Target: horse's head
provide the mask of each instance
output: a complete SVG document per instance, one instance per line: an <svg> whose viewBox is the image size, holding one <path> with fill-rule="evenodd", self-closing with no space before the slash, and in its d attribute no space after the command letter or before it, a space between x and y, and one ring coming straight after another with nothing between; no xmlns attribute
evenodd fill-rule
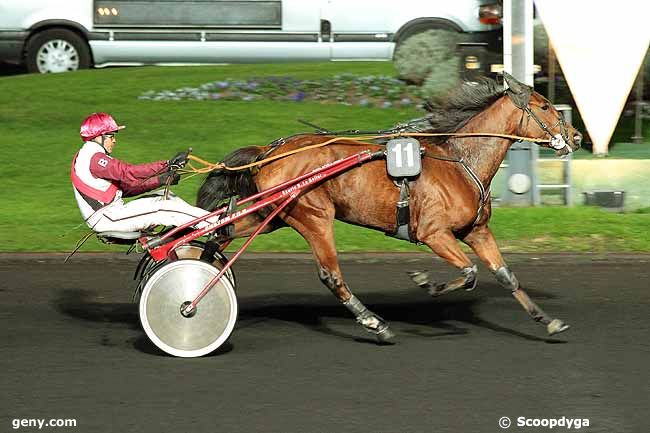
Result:
<svg viewBox="0 0 650 433"><path fill-rule="evenodd" d="M516 107L523 111L519 123L519 134L529 137L542 138L547 138L551 141L540 145L556 150L557 155L566 155L580 148L582 136L572 125L565 122L563 117L548 100L528 86L518 81L509 74L504 72L504 79L508 87L506 93Z"/></svg>

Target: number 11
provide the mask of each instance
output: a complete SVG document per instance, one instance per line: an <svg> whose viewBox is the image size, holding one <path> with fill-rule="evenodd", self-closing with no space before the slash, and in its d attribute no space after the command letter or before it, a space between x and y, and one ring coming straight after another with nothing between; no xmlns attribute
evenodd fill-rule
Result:
<svg viewBox="0 0 650 433"><path fill-rule="evenodd" d="M404 150L406 153L407 166L412 168L415 164L414 159L413 142L405 143ZM393 152L395 152L395 165L399 168L403 167L402 148L403 143L399 143L393 148Z"/></svg>

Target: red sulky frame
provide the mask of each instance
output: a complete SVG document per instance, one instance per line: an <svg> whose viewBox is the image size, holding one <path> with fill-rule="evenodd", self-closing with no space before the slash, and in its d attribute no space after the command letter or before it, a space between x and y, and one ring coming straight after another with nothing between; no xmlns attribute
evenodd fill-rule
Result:
<svg viewBox="0 0 650 433"><path fill-rule="evenodd" d="M226 206L169 231L159 238L151 239L144 237L139 239L140 244L151 256L157 262L170 258L176 258L174 250L178 247L236 221L269 205L280 202L277 206L263 221L214 278L208 282L194 300L183 309L182 314L189 315L196 307L198 303L227 271L237 259L264 228L284 208L307 188L326 179L333 177L355 166L360 165L373 159L384 155L384 151L373 152L366 150L327 164L300 176L238 201L237 207L259 199L253 204L201 229L197 229L173 241L173 235L209 218L221 215L226 212Z"/></svg>

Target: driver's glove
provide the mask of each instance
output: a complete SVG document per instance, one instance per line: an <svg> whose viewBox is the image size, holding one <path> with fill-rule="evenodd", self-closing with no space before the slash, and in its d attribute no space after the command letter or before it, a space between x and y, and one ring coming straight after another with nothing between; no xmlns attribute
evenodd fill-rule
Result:
<svg viewBox="0 0 650 433"><path fill-rule="evenodd" d="M188 151L180 152L175 155L172 159L168 160L168 168L172 170L176 170L181 168L185 166L188 160L189 150Z"/></svg>
<svg viewBox="0 0 650 433"><path fill-rule="evenodd" d="M168 185L166 184L174 185L178 184L180 180L181 176L177 172L173 171L168 171L158 176L159 182L160 180L160 185Z"/></svg>

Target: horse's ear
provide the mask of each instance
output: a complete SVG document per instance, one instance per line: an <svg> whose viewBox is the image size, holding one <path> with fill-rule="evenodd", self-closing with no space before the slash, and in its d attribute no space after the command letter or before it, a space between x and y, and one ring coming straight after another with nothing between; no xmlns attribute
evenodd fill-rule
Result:
<svg viewBox="0 0 650 433"><path fill-rule="evenodd" d="M527 87L512 76L508 73L504 71L503 74L504 81L505 81L511 91L516 94L520 94L527 91Z"/></svg>

